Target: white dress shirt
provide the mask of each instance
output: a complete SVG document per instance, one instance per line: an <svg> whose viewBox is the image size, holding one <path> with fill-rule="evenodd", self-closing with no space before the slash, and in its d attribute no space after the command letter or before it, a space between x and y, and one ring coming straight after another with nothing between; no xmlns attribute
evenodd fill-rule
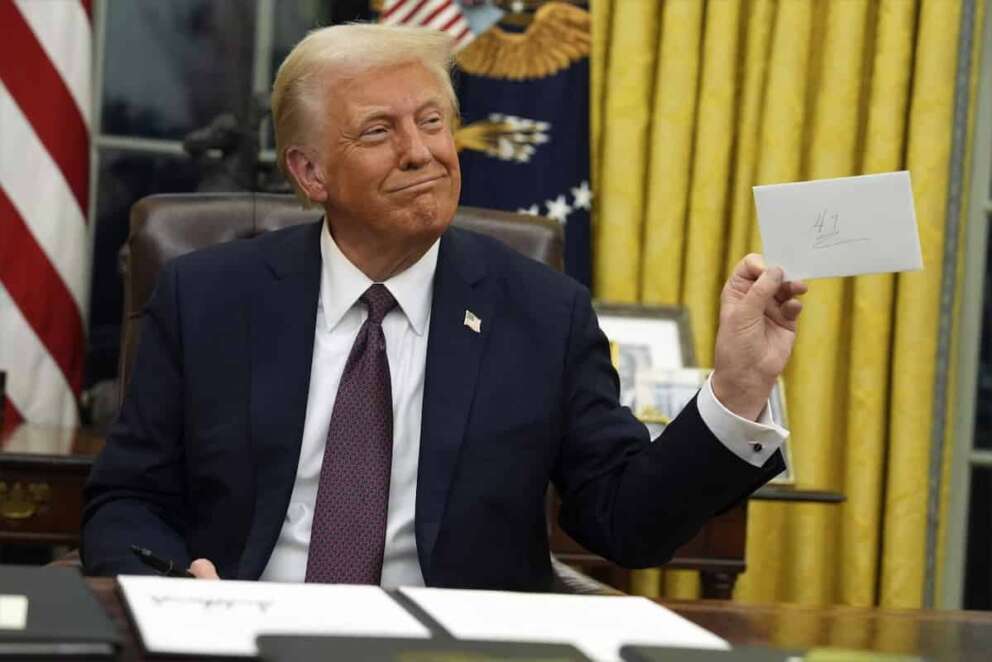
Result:
<svg viewBox="0 0 992 662"><path fill-rule="evenodd" d="M348 260L337 247L325 224L321 234L322 269L306 417L296 480L278 540L260 580L302 583L305 577L312 522L328 427L344 366L358 332L368 313L358 299L373 282ZM385 587L424 585L417 551L414 523L424 381L434 275L438 258L439 242L435 242L426 254L411 267L383 283L399 304L383 320L393 399L393 453L381 584ZM734 454L755 466L761 466L781 445L789 433L771 420L766 406L757 423L736 416L716 400L708 380L700 392L697 401L701 418L719 440Z"/></svg>
<svg viewBox="0 0 992 662"><path fill-rule="evenodd" d="M341 376L358 331L368 315L367 307L358 300L373 282L341 253L325 225L321 234L322 271L305 423L296 479L281 532L261 579L266 581L303 582L305 577L312 521L328 428ZM424 380L434 275L440 246L437 241L417 263L383 283L399 304L385 316L382 324L390 372L393 412L393 448L383 567L381 579L382 586L424 585L416 547L414 523Z"/></svg>

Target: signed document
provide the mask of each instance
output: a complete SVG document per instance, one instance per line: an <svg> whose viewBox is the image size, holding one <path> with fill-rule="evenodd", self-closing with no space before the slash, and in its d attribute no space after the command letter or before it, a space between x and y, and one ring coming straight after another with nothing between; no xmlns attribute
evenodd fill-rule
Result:
<svg viewBox="0 0 992 662"><path fill-rule="evenodd" d="M253 657L257 655L256 636L262 634L291 634L378 637L430 638L430 631L397 602L378 586L319 584L288 584L245 581L206 581L147 576L119 576L118 583L145 650L151 654L210 656Z"/></svg>
<svg viewBox="0 0 992 662"><path fill-rule="evenodd" d="M888 173L753 187L765 258L769 266L781 266L790 280L921 270L922 260L909 172L901 171Z"/></svg>

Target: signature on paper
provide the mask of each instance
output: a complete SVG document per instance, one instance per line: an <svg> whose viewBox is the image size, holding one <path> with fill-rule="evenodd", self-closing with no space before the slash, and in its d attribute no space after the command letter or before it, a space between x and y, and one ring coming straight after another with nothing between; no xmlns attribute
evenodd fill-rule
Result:
<svg viewBox="0 0 992 662"><path fill-rule="evenodd" d="M228 611L236 609L255 609L264 614L272 607L274 601L268 600L208 598L151 595L150 598L153 604L158 607L198 607L204 610L219 610Z"/></svg>
<svg viewBox="0 0 992 662"><path fill-rule="evenodd" d="M841 233L841 222L839 213L829 209L823 209L818 214L812 228L814 232L812 249L824 249L846 244L868 241L868 237L844 238Z"/></svg>

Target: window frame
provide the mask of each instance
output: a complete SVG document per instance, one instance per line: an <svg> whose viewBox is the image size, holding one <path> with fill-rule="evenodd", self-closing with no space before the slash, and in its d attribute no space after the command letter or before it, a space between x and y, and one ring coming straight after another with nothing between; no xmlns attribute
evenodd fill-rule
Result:
<svg viewBox="0 0 992 662"><path fill-rule="evenodd" d="M954 366L956 401L953 432L952 465L940 589L936 607L944 609L961 609L963 605L968 535L971 477L973 469L980 466L992 466L992 450L975 449L975 419L982 325L989 229L992 219L992 6L985 9L980 66L978 76L970 178L971 185L967 224L965 229L964 268L957 336L958 350ZM969 57L971 53L960 53L960 57Z"/></svg>

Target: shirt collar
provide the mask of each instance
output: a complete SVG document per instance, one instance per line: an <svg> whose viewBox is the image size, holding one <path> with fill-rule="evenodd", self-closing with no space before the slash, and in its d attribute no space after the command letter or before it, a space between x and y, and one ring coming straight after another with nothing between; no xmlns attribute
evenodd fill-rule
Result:
<svg viewBox="0 0 992 662"><path fill-rule="evenodd" d="M325 219L322 223L320 243L322 266L320 302L327 331L332 331L359 298L374 282L346 258L331 236ZM425 332L431 306L433 281L437 264L440 240L436 240L423 256L413 265L383 282L396 301L415 333L419 336Z"/></svg>

